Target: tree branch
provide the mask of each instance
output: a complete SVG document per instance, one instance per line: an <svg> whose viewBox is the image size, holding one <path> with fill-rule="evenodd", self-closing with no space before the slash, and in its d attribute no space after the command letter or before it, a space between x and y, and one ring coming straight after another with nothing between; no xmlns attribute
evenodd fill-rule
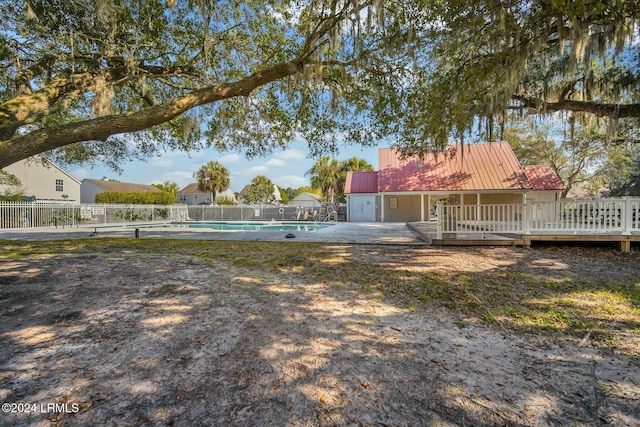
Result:
<svg viewBox="0 0 640 427"><path fill-rule="evenodd" d="M227 83L198 90L173 99L165 103L132 113L106 116L79 122L70 123L50 129L37 130L25 135L16 136L6 141L0 142L0 169L27 157L74 143L93 140L104 141L113 135L140 131L169 121L195 107L234 97L247 96L254 90L271 82L296 73L300 71L303 65L303 60L299 58L292 61L276 65L266 70L255 73L243 79L233 83Z"/></svg>
<svg viewBox="0 0 640 427"><path fill-rule="evenodd" d="M519 104L511 107L509 109L531 108L536 110L540 113L552 113L565 110L576 112L584 112L593 114L599 117L609 117L614 119L625 118L640 118L640 103L624 104L612 104L593 101L578 101L561 99L556 102L545 102L538 98L532 98L516 95L511 98Z"/></svg>

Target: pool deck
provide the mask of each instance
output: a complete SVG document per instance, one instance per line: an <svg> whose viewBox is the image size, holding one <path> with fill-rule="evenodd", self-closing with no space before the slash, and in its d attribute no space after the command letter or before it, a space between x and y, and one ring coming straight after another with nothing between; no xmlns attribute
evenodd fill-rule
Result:
<svg viewBox="0 0 640 427"><path fill-rule="evenodd" d="M413 245L424 245L428 244L403 223L353 223L339 222L330 227L315 231L220 231L203 229L173 228L153 228L148 224L140 224L139 231L139 238L153 238L199 240L225 240L313 242L350 244L390 244ZM82 225L78 227L56 228L51 227L45 228L0 231L0 239L15 240L56 240L86 238L115 237L122 238L134 238L136 226L132 224L125 225L95 226ZM293 234L295 238L286 238L289 233ZM93 235L95 230L97 234Z"/></svg>

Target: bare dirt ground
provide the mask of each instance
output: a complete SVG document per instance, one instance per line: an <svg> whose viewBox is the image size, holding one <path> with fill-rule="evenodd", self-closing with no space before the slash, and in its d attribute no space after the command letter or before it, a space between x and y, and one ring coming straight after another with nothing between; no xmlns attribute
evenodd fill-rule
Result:
<svg viewBox="0 0 640 427"><path fill-rule="evenodd" d="M586 425L640 426L640 366L637 359L619 356L582 342L557 341L547 336L517 334L498 326L469 321L464 329L457 326L458 316L444 308L414 310L354 286L340 286L285 273L272 273L234 267L224 262L203 262L194 257L129 251L125 253L20 257L0 264L0 402L17 404L0 414L0 425L74 425L93 426L172 425L379 426ZM362 246L349 249L353 258L418 269L426 267L460 271L522 267L552 276L557 268L565 275L590 274L638 281L638 259L609 257L596 263L578 251L564 253L517 249L425 249L418 255L403 255L403 247Z"/></svg>

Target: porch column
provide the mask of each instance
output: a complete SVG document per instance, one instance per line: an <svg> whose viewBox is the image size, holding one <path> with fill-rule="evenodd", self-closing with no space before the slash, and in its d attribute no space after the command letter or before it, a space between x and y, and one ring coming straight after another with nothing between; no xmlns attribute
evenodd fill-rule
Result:
<svg viewBox="0 0 640 427"><path fill-rule="evenodd" d="M380 209L381 215L381 222L384 223L384 209L385 205L384 200L384 196L385 195L381 194L381 211Z"/></svg>
<svg viewBox="0 0 640 427"><path fill-rule="evenodd" d="M424 202L424 196L423 192L420 196L421 204L421 222L423 222L425 221L424 216L425 205Z"/></svg>

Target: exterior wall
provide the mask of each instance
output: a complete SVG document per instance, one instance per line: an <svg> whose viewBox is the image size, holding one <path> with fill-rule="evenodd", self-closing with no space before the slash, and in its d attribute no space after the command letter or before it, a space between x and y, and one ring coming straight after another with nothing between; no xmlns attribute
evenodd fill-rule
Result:
<svg viewBox="0 0 640 427"><path fill-rule="evenodd" d="M417 222L421 221L421 197L420 193L415 195L384 195L384 222Z"/></svg>
<svg viewBox="0 0 640 427"><path fill-rule="evenodd" d="M288 204L289 206L306 207L321 207L321 202L314 198L304 194L301 194L290 200Z"/></svg>
<svg viewBox="0 0 640 427"><path fill-rule="evenodd" d="M95 198L97 194L103 191L100 187L89 181L83 180L80 187L81 193L81 197L80 199L82 203L95 203Z"/></svg>
<svg viewBox="0 0 640 427"><path fill-rule="evenodd" d="M462 203L464 205L473 205L477 204L478 195L476 194L464 194L462 200L463 200Z"/></svg>
<svg viewBox="0 0 640 427"><path fill-rule="evenodd" d="M192 192L186 193L178 192L176 199L177 203L182 203L187 205L191 205L210 204L209 202L211 195L210 193L200 192ZM235 201L235 197L230 190L225 190L227 191L216 194L216 201L218 201L222 198L230 199Z"/></svg>
<svg viewBox="0 0 640 427"><path fill-rule="evenodd" d="M446 194L442 193L430 194L402 194L398 195L384 194L384 222L413 222L434 220L436 201L441 198L447 204L461 204L466 206L477 205L479 197L481 205L506 204L522 204L524 193L454 193ZM526 193L529 203L554 202L557 198L557 191L530 191ZM362 210L361 197L371 197L375 195L365 195L353 194L348 196L349 219L353 217L354 210ZM376 221L381 221L380 202L380 194L376 197ZM421 200L424 196L424 215L421 215ZM472 219L474 213L469 210Z"/></svg>
<svg viewBox="0 0 640 427"><path fill-rule="evenodd" d="M554 202L558 200L558 191L532 191L527 194L527 201L530 203L539 203Z"/></svg>
<svg viewBox="0 0 640 427"><path fill-rule="evenodd" d="M482 193L480 196L480 204L486 205L489 204L519 204L523 203L523 193Z"/></svg>
<svg viewBox="0 0 640 427"><path fill-rule="evenodd" d="M201 203L206 203L210 198L210 193L178 193L177 197L177 201L184 204L189 205L197 205Z"/></svg>
<svg viewBox="0 0 640 427"><path fill-rule="evenodd" d="M80 183L74 178L53 164L45 165L40 161L30 160L15 163L5 168L5 171L14 175L22 182L22 188L27 196L35 196L37 200L72 201L80 202ZM0 190L3 192L11 187L5 186L0 186Z"/></svg>

